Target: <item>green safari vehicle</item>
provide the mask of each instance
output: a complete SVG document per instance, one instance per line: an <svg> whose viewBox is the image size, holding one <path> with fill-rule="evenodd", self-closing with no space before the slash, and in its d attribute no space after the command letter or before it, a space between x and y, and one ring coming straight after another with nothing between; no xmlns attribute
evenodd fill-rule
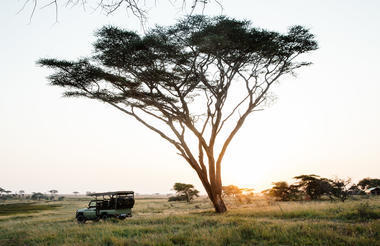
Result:
<svg viewBox="0 0 380 246"><path fill-rule="evenodd" d="M76 211L76 218L79 223L84 223L88 220L98 221L101 219L105 220L109 218L113 218L124 219L132 216L132 209L135 202L134 195L134 191L114 191L116 192L95 193L91 193L90 196L94 196L96 200L91 200L89 203L88 208L81 208Z"/></svg>

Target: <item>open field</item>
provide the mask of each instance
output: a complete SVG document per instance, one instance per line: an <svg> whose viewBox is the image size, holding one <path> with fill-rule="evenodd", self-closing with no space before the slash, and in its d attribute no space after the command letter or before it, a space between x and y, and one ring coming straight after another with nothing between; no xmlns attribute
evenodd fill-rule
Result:
<svg viewBox="0 0 380 246"><path fill-rule="evenodd" d="M87 205L87 200L71 198L65 201L55 202L39 202L27 205L17 205L25 212L8 213L0 212L0 246L25 245L197 245L356 245L380 245L380 198L351 200L344 203L338 202L276 202L259 199L248 205L236 205L230 204L230 209L226 214L220 215L214 213L207 199L201 198L190 204L182 202L169 202L165 199L137 199L132 218L123 221L113 220L106 222L88 222L84 225L76 223L74 216L76 209Z"/></svg>

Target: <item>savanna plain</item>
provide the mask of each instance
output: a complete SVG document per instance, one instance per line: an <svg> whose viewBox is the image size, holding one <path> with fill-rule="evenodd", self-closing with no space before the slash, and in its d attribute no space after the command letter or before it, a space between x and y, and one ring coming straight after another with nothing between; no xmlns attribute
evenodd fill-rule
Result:
<svg viewBox="0 0 380 246"><path fill-rule="evenodd" d="M190 203L182 202L168 202L166 198L137 198L133 212L133 217L123 220L111 219L107 221L89 222L79 225L74 218L76 209L87 206L89 198L83 197L71 197L61 201L9 201L0 203L0 246L39 245L193 245L356 245L380 245L380 197L354 197L344 202L317 201L291 202L279 202L258 197L249 204L240 204L233 200L228 201L229 211L223 214L216 214L207 198L200 197Z"/></svg>

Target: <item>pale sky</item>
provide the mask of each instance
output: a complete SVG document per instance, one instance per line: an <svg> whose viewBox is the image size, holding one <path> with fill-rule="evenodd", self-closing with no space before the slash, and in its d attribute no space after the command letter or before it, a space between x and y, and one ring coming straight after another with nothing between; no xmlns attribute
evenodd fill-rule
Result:
<svg viewBox="0 0 380 246"><path fill-rule="evenodd" d="M62 89L49 86L46 77L51 71L34 65L39 58L75 59L91 55L94 31L108 24L142 32L138 20L121 9L109 17L79 8L67 9L61 8L59 12L59 22L55 24L55 14L52 8L38 10L29 25L30 7L17 15L23 1L1 0L0 8L0 187L14 191L41 192L56 189L61 193L118 190L133 190L140 193L168 193L175 182L191 183L204 192L196 174L185 161L180 158L173 147L141 125L111 107L96 101L82 99L62 98ZM275 90L278 99L274 105L261 112L253 113L230 145L223 163L222 176L224 185L234 184L243 187L249 187L259 191L270 187L272 182L284 180L292 183L292 177L302 174L316 174L329 178L336 176L344 178L350 177L356 182L365 177L380 178L380 83L378 74L380 49L380 2L376 0L357 1L349 0L332 1L274 0L261 1L257 0L223 1L223 14L234 18L251 20L254 26L284 33L291 25L302 25L309 28L319 42L319 49L303 57L315 64L298 71L298 76L283 78ZM160 0L157 7L151 8L148 27L155 24L171 25L185 13ZM221 9L214 3L206 8L205 14L221 14Z"/></svg>

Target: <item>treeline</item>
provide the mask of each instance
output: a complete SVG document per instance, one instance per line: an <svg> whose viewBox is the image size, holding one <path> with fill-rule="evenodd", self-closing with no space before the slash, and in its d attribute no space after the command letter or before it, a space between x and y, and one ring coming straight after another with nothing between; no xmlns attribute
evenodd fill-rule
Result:
<svg viewBox="0 0 380 246"><path fill-rule="evenodd" d="M313 174L311 175L302 175L294 177L296 182L289 185L286 181L274 182L272 188L262 191L264 195L275 198L276 200L285 201L310 200L319 200L323 197L326 197L331 200L339 200L343 202L350 196L355 195L365 195L368 190L372 188L376 191L375 189L380 188L380 179L365 178L361 180L356 184L352 183L350 179L339 179L341 178L330 179L322 177ZM377 192L373 192L373 194L377 194Z"/></svg>
<svg viewBox="0 0 380 246"><path fill-rule="evenodd" d="M12 193L12 191L8 190L6 190L0 187L0 199L3 200L21 199L30 200L56 200L60 201L64 200L64 196L61 196L55 195L59 192L56 190L49 190L50 195L41 193L42 192L32 192L32 194L25 194L25 190L21 190L18 192Z"/></svg>

